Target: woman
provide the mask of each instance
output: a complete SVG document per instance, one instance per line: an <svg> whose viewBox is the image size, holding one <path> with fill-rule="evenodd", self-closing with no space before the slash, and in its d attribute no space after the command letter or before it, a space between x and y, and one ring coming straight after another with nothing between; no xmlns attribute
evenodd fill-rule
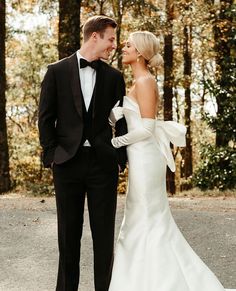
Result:
<svg viewBox="0 0 236 291"><path fill-rule="evenodd" d="M131 66L134 81L128 95L124 97L123 107L114 107L110 115L110 121L114 123L124 115L128 128L128 134L113 138L111 142L115 148L127 146L129 169L128 189L124 216L117 244L112 276L109 291L221 291L225 290L221 284L215 276L194 252L183 237L171 215L166 192L166 166L168 165L171 170L175 170L174 160L170 148L170 142L178 146L184 146L186 130L184 126L172 121L163 122L155 119L159 100L158 92L155 79L149 71L149 67L158 67L162 65L163 61L159 53L159 44L157 39L152 33L144 31L142 32L135 32L131 34L123 50L123 63Z"/></svg>

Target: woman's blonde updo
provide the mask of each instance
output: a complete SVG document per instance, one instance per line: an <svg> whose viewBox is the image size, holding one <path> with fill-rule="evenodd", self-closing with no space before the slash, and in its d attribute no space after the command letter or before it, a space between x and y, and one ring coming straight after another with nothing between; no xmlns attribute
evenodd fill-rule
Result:
<svg viewBox="0 0 236 291"><path fill-rule="evenodd" d="M138 52L143 56L147 63L150 67L160 68L163 64L163 59L162 57L159 53L160 49L160 46L159 41L153 33L146 31L138 31L130 34L130 39L133 43Z"/></svg>

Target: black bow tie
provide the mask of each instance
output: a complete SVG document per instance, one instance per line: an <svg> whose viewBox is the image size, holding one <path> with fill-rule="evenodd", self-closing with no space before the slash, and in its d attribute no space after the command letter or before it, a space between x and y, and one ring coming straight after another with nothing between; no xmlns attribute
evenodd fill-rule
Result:
<svg viewBox="0 0 236 291"><path fill-rule="evenodd" d="M80 60L80 68L84 68L88 66L89 66L95 70L97 70L99 65L99 61L95 61L89 62L86 60L82 58Z"/></svg>

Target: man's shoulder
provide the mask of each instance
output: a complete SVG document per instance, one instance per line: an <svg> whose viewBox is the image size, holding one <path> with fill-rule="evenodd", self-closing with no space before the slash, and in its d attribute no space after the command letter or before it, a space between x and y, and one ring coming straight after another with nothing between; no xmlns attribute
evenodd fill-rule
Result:
<svg viewBox="0 0 236 291"><path fill-rule="evenodd" d="M112 74L118 75L122 75L121 71L120 71L116 68L115 68L109 64L104 61L100 60L101 64L106 71Z"/></svg>
<svg viewBox="0 0 236 291"><path fill-rule="evenodd" d="M49 64L48 67L53 67L55 68L62 67L68 64L68 62L70 62L75 56L76 58L76 54L75 53L71 55L62 59L61 59Z"/></svg>

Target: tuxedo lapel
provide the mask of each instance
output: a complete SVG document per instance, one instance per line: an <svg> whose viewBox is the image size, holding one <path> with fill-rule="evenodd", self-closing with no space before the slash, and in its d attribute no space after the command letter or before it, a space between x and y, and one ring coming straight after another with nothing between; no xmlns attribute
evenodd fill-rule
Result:
<svg viewBox="0 0 236 291"><path fill-rule="evenodd" d="M103 62L101 61L99 61L99 65L96 74L96 81L94 89L92 103L93 101L93 108L92 117L95 118L96 116L96 114L99 110L99 108L103 108L103 103L105 100L103 99L105 99L103 95L104 79L104 71Z"/></svg>
<svg viewBox="0 0 236 291"><path fill-rule="evenodd" d="M71 86L74 100L76 108L81 118L83 118L82 105L82 97L83 99L82 93L80 80L79 75L79 71L77 57L75 52L69 59L70 70L70 74Z"/></svg>

